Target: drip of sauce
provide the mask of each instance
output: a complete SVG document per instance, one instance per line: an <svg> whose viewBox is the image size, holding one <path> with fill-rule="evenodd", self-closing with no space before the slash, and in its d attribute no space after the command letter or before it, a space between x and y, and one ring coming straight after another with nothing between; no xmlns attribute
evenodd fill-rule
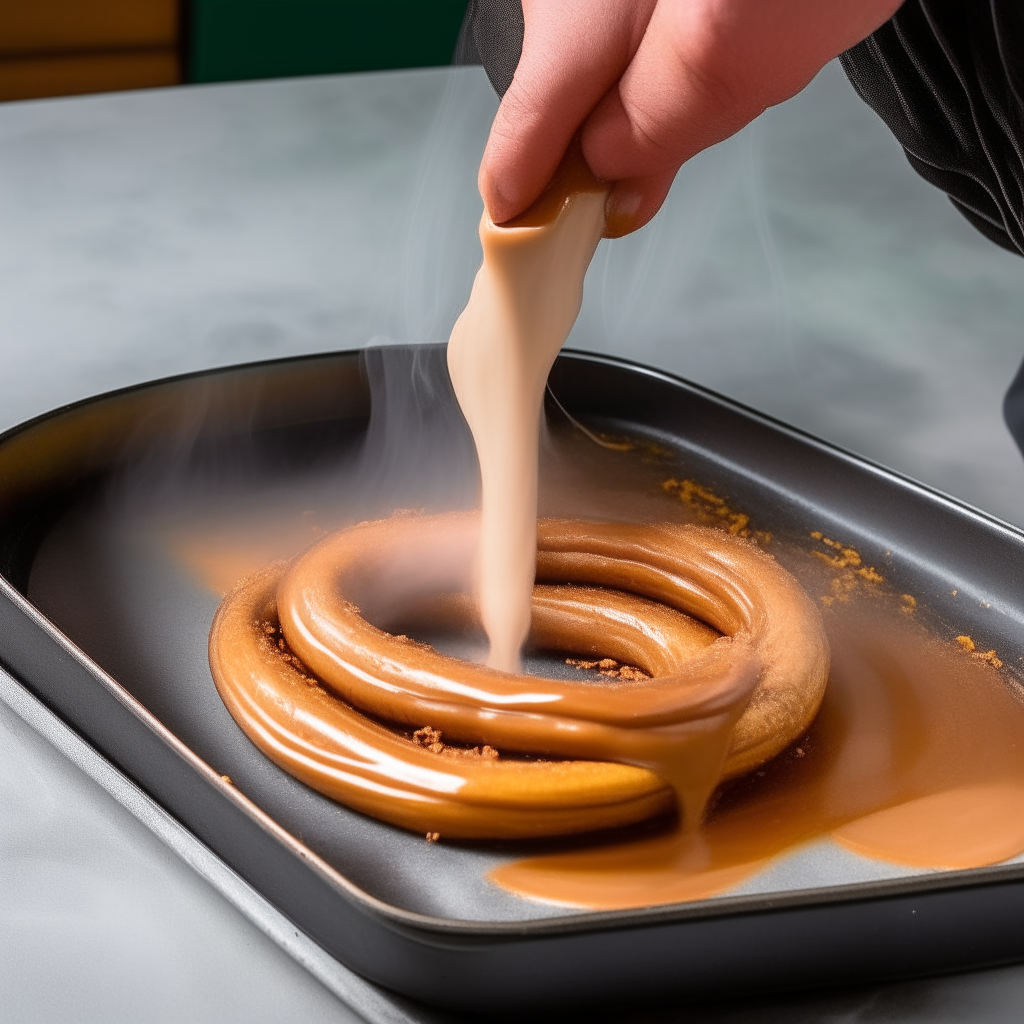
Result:
<svg viewBox="0 0 1024 1024"><path fill-rule="evenodd" d="M703 898L731 889L788 849L830 835L845 848L872 858L918 868L976 868L1024 854L1024 709L1020 696L989 663L966 656L952 643L941 641L888 602L838 605L826 618L832 653L830 680L820 712L807 735L765 768L724 786L699 835L674 834L521 860L495 869L489 878L505 889L532 899L595 909L628 908Z"/></svg>
<svg viewBox="0 0 1024 1024"><path fill-rule="evenodd" d="M530 604L535 571L539 424L547 376L579 313L584 277L605 226L604 209L608 186L592 176L577 145L573 146L544 193L528 211L503 225L494 225L485 209L479 230L484 256L467 305L454 327L448 344L448 365L454 389L475 441L481 472L481 521L476 586L481 617L490 645L487 665L509 672L519 672L520 650L530 628Z"/></svg>
<svg viewBox="0 0 1024 1024"><path fill-rule="evenodd" d="M354 709L326 689L289 650L275 612L275 595L285 567L283 563L262 569L239 584L222 605L210 638L210 666L220 694L233 717L264 754L302 782L354 809L421 833L467 838L494 835L524 838L616 827L670 812L673 804L671 792L655 774L607 762L522 760L500 756L491 747L467 749L439 742L439 730L421 728L411 737ZM444 609L458 621L469 609L463 605ZM406 638L394 638L412 656L418 645ZM558 594L547 594L547 604L557 610ZM428 746L415 741L425 731L431 737ZM679 637L679 623L662 623ZM704 637L690 636L689 641L699 646Z"/></svg>
<svg viewBox="0 0 1024 1024"><path fill-rule="evenodd" d="M356 526L328 537L301 556L268 593L264 576L245 581L222 603L210 634L210 665L219 691L241 727L267 755L325 793L345 793L337 777L339 763L353 773L351 748L364 746L376 786L356 787L349 802L386 820L409 823L410 783L421 799L424 831L440 830L438 799L446 800L444 828L448 835L495 838L577 831L581 816L552 814L531 833L502 810L502 779L494 777L492 809L460 816L450 805L479 803L486 785L430 792L422 781L422 750L408 741L388 740L386 754L374 750L358 712L414 729L427 725L458 741L536 756L589 759L648 769L634 778L637 798L649 796L652 778L673 790L685 829L695 831L707 798L722 776L736 774L773 756L808 725L819 706L828 669L828 653L818 610L792 577L753 544L712 529L542 520L537 573L543 584L533 591L533 634L539 646L569 653L610 655L638 666L650 676L593 683L514 675L453 658L383 631L366 617L409 616L426 595L422 588L457 589L471 558L475 516L454 513L440 516L404 516ZM260 652L267 620L280 621L282 650L294 652L300 665L351 707L334 715L334 725L315 739L295 731L294 722L312 719L323 700L302 686L288 685L288 669ZM566 775L562 806L567 812L587 796ZM458 605L434 599L425 610L460 615ZM342 723L348 717L359 738L350 740ZM274 595L274 608L256 613Z"/></svg>

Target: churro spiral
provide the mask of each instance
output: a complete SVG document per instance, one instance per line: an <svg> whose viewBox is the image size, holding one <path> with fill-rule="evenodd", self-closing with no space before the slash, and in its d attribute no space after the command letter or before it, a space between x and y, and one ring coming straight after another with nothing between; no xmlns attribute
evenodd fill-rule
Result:
<svg viewBox="0 0 1024 1024"><path fill-rule="evenodd" d="M273 566L241 582L222 603L210 634L210 664L225 705L253 742L277 764L314 788L358 810L410 829L463 838L512 838L565 834L628 824L677 808L693 826L709 793L722 778L742 774L776 754L804 731L818 710L828 674L828 648L818 610L792 577L758 547L722 532L698 527L540 520L531 643L575 655L611 657L643 669L651 678L565 681L506 673L451 657L381 628L395 622L471 622L471 602L454 593L465 583L474 548L476 517L460 514L409 516L358 525L324 539L288 566ZM438 754L417 744L408 733L428 725L452 742L498 748L500 758L448 749Z"/></svg>

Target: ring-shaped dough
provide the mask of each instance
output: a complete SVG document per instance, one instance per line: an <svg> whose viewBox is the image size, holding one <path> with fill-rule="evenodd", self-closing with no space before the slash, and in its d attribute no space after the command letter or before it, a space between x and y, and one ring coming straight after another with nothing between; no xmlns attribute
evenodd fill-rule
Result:
<svg viewBox="0 0 1024 1024"><path fill-rule="evenodd" d="M708 786L670 765L673 753L725 736L712 780L741 774L779 752L806 729L821 702L828 670L828 649L818 611L793 578L754 545L715 530L677 525L647 526L552 520L539 522L538 569L533 611L533 643L571 653L614 657L650 672L650 680L564 681L511 675L452 658L372 626L356 604L379 609L384 598L417 598L408 567L442 554L455 569L471 558L474 521L470 514L398 517L353 527L316 544L287 570L273 569L246 580L224 601L211 632L210 653L214 678L227 707L257 746L288 771L339 801L404 827L459 837L518 837L563 834L635 822L672 808L674 795ZM491 744L501 750L560 760L446 758L428 751L376 720L441 729L448 741ZM344 703L308 683L267 641L262 623L278 618L289 647Z"/></svg>

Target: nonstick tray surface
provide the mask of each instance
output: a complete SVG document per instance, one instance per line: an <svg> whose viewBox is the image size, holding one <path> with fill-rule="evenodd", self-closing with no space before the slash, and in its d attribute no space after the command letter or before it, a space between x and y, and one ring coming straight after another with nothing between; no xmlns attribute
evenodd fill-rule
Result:
<svg viewBox="0 0 1024 1024"><path fill-rule="evenodd" d="M825 984L997 963L1024 957L1024 869L1015 864L967 872L916 872L860 858L825 840L794 851L722 898L623 912L582 913L514 897L485 880L490 867L523 853L511 847L434 844L341 808L292 779L256 751L227 714L210 680L205 641L219 598L174 556L162 530L196 494L214 495L211 508L271 507L285 495L336 508L347 521L413 503L470 504L474 488L462 468L473 453L443 373L443 349L427 347L340 354L241 367L146 385L56 411L0 437L0 654L6 667L328 951L371 979L426 1002L477 1010L700 992ZM786 537L816 529L841 536L887 570L896 587L920 595L934 620L953 619L985 646L998 647L1012 673L1024 652L1024 624L1018 601L1024 534L941 495L666 374L583 353L564 353L551 376L553 394L574 417L608 434L640 439L674 472L699 479L741 508L757 509L757 526ZM413 481L408 467L428 462L437 447L447 456ZM558 672L557 662L538 659L535 669Z"/></svg>

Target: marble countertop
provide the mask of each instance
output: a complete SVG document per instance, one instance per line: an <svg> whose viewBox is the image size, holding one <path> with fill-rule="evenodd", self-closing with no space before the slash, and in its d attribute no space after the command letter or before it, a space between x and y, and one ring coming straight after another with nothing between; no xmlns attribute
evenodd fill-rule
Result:
<svg viewBox="0 0 1024 1024"><path fill-rule="evenodd" d="M248 360L397 341L442 341L466 298L479 257L475 172L496 101L481 70L468 67L191 88L0 105L0 427L104 390L171 374ZM988 243L910 170L894 140L830 65L804 93L684 168L662 215L635 237L601 245L587 282L584 308L570 345L624 356L674 371L961 498L1016 525L1024 525L1024 461L1001 421L1001 398L1024 355L1024 262ZM0 1014L19 1021L339 1021L356 1017L122 806L8 707L0 702ZM1024 996L1024 969L1014 969L758 1004L757 1020L1002 1021ZM688 1021L749 1021L753 1007L688 1008ZM379 1019L411 1019L396 1005Z"/></svg>

